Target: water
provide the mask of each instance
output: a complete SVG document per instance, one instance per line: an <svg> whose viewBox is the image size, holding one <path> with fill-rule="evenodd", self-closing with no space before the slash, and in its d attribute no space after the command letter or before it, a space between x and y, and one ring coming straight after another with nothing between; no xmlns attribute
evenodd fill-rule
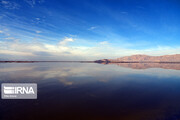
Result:
<svg viewBox="0 0 180 120"><path fill-rule="evenodd" d="M26 120L44 119L75 120L175 120L180 119L180 75L179 64L138 64L111 64L107 65L92 63L0 63L0 83L37 83L38 87L38 100L0 100L0 120L19 120L21 119Z"/></svg>

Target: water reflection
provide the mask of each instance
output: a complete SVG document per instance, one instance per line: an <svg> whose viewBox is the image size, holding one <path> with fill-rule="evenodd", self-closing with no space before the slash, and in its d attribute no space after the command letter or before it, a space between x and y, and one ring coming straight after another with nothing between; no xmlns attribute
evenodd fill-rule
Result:
<svg viewBox="0 0 180 120"><path fill-rule="evenodd" d="M118 66L130 68L135 69L145 69L154 68L158 68L169 69L180 70L180 64L174 63L99 63L102 64L117 65Z"/></svg>
<svg viewBox="0 0 180 120"><path fill-rule="evenodd" d="M38 100L0 100L0 119L62 119L95 120L100 119L107 120L111 119L132 120L153 120L180 119L180 72L178 68L179 65L164 65L155 64L157 65L137 64L117 64L120 66L112 65L106 65L91 63L19 63L4 63L0 65L0 83L9 82L19 83L28 82L34 82L38 84ZM137 69L132 69L130 68L139 68ZM146 68L152 68L150 69L144 69Z"/></svg>

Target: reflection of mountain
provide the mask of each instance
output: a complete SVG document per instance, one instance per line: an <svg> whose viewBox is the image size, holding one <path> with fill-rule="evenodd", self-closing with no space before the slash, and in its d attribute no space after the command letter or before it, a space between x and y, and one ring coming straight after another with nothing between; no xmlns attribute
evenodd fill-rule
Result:
<svg viewBox="0 0 180 120"><path fill-rule="evenodd" d="M108 59L98 60L94 62L100 63L104 63L102 62L109 63L125 63L123 62L128 63L135 63L140 62L144 63L147 62L145 63L150 62L156 63L165 62L165 63L168 62L166 63L173 62L180 62L180 54L176 54L174 55L155 56L141 55L135 55L123 57L115 59Z"/></svg>
<svg viewBox="0 0 180 120"><path fill-rule="evenodd" d="M122 67L126 67L134 69L143 69L154 68L158 68L169 69L180 70L180 64L172 63L100 63L103 64L114 64Z"/></svg>

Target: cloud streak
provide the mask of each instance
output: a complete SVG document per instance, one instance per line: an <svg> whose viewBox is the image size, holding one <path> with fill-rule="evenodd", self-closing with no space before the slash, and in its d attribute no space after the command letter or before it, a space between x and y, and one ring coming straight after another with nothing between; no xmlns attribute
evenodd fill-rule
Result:
<svg viewBox="0 0 180 120"><path fill-rule="evenodd" d="M89 30L93 30L97 28L96 26L93 26L88 29Z"/></svg>
<svg viewBox="0 0 180 120"><path fill-rule="evenodd" d="M15 9L19 9L20 7L20 5L14 2L9 1L5 0L1 0L3 1L0 1L0 6L4 7L6 9L14 10Z"/></svg>
<svg viewBox="0 0 180 120"><path fill-rule="evenodd" d="M44 0L24 0L27 4L31 6L33 8L38 2L40 4L44 2Z"/></svg>

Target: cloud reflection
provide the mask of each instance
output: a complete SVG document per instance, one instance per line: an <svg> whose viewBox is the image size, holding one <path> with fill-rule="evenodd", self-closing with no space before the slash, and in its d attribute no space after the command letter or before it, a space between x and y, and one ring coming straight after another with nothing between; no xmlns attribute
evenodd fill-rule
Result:
<svg viewBox="0 0 180 120"><path fill-rule="evenodd" d="M43 80L48 80L50 79L58 81L65 85L76 85L87 84L95 82L105 82L112 81L114 77L115 78L119 78L121 80L119 81L128 80L132 80L134 79L133 75L137 76L141 74L146 76L153 77L167 78L172 77L180 77L180 71L178 71L178 65L170 64L171 65L152 64L153 65L146 64L115 64L119 66L108 65L104 65L91 63L37 63L25 63L21 64L15 63L4 63L6 64L1 63L0 66L0 77L6 76L6 81L9 80L13 80L13 78L21 80L32 80L36 81ZM170 67L174 67L177 69L175 70L168 70L172 68ZM157 68L153 68L154 66L155 65L157 65ZM160 69L162 68L168 68L166 69ZM152 69L147 69L147 68L151 68ZM129 68L134 68L132 69Z"/></svg>

